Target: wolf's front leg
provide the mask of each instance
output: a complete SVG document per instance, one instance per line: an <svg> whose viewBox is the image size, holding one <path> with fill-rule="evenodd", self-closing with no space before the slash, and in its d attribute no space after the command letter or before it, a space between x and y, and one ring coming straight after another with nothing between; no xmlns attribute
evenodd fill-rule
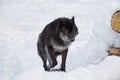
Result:
<svg viewBox="0 0 120 80"><path fill-rule="evenodd" d="M62 54L62 61L60 70L62 71L66 71L65 67L66 69L66 61L68 49L67 49L63 51Z"/></svg>

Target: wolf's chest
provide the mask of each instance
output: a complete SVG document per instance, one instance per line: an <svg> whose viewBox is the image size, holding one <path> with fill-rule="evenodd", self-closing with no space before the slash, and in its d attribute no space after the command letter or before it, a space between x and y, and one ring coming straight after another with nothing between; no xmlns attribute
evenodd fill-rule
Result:
<svg viewBox="0 0 120 80"><path fill-rule="evenodd" d="M54 48L55 52L61 52L67 49L68 49L68 48L70 44L63 45L59 45L53 42L51 42L52 47Z"/></svg>
<svg viewBox="0 0 120 80"><path fill-rule="evenodd" d="M55 45L54 43L53 48L54 48L56 52L61 52L68 48L69 46L70 45L65 46Z"/></svg>

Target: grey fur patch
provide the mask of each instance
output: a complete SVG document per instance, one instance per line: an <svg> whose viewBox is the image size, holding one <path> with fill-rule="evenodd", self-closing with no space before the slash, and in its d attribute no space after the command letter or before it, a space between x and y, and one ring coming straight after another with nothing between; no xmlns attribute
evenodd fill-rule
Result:
<svg viewBox="0 0 120 80"><path fill-rule="evenodd" d="M50 67L52 64L53 63L49 53L48 50L47 46L45 46L45 50L47 55L47 64L49 68L50 68Z"/></svg>

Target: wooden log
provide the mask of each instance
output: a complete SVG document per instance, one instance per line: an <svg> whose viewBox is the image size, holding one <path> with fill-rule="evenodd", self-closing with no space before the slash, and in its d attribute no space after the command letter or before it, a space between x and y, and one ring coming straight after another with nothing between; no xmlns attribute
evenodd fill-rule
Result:
<svg viewBox="0 0 120 80"><path fill-rule="evenodd" d="M120 56L120 48L112 47L111 49L110 47L109 54L109 55L113 55Z"/></svg>
<svg viewBox="0 0 120 80"><path fill-rule="evenodd" d="M113 14L113 15L111 19L111 26L113 30L119 33L120 33L120 10L119 10L117 11Z"/></svg>

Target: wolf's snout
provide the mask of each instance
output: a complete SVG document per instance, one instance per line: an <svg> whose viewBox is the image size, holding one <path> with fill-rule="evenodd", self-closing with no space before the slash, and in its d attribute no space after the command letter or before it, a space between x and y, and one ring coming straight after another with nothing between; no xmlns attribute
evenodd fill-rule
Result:
<svg viewBox="0 0 120 80"><path fill-rule="evenodd" d="M72 42L76 39L72 38L71 41Z"/></svg>

